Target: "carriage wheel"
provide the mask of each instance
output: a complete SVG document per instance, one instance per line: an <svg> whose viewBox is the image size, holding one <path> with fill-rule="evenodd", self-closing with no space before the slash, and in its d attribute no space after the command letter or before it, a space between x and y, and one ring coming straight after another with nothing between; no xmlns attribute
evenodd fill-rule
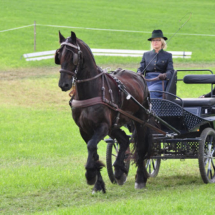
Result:
<svg viewBox="0 0 215 215"><path fill-rule="evenodd" d="M200 137L201 139L199 143L199 152L198 156L200 173L203 181L205 183L215 183L215 130L211 128L207 128L203 130Z"/></svg>
<svg viewBox="0 0 215 215"><path fill-rule="evenodd" d="M148 177L156 177L158 174L160 167L161 159L145 159L144 162L144 166L145 170L147 173Z"/></svg>
<svg viewBox="0 0 215 215"><path fill-rule="evenodd" d="M114 141L111 141L107 142L106 159L107 170L109 178L112 183L116 183L116 180L114 176L114 169L113 164L115 161L119 151L119 144L113 140ZM126 149L125 157L124 161L127 172L129 172L130 164L130 148L128 147L127 151Z"/></svg>

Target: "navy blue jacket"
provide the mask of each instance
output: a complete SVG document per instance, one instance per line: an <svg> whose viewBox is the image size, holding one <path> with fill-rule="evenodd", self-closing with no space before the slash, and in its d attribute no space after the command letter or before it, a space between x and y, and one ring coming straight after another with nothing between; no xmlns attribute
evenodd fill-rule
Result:
<svg viewBox="0 0 215 215"><path fill-rule="evenodd" d="M167 52L162 49L161 49L158 54L153 50L151 51L145 52L143 55L141 63L140 61L140 66L137 71L138 72L140 71L143 75L148 72L153 72L166 73L167 77L167 80L169 80L172 76L174 69L173 67L172 54Z"/></svg>

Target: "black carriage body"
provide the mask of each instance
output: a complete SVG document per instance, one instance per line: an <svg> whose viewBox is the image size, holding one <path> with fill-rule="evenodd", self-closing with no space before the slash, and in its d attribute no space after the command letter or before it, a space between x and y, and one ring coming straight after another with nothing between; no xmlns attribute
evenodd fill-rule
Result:
<svg viewBox="0 0 215 215"><path fill-rule="evenodd" d="M170 87L175 90L175 92L163 92L168 94L168 96L163 96L168 99L151 99L152 109L156 116L157 116L176 129L181 133L173 137L175 138L168 138L158 134L154 134L153 141L152 145L150 147L149 156L152 158L177 159L198 158L199 144L200 140L201 140L200 136L202 132L205 128L215 128L215 97L207 98L203 98L181 99L176 96L176 87ZM190 75L183 78L184 82L189 84L193 83L204 83L215 84L215 75ZM165 125L162 122L160 125L162 130L168 133L172 133L172 131ZM176 76L177 72L176 70L175 74Z"/></svg>

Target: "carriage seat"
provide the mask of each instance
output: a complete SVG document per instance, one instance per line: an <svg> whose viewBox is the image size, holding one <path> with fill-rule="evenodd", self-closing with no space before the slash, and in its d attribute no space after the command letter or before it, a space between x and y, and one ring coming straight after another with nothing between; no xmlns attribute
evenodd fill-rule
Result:
<svg viewBox="0 0 215 215"><path fill-rule="evenodd" d="M215 75L211 74L213 75L188 75L184 76L183 81L184 83L189 84L215 84Z"/></svg>
<svg viewBox="0 0 215 215"><path fill-rule="evenodd" d="M215 84L215 75L187 75L183 77L183 82L187 84L211 84L211 85ZM211 98L213 97L209 98L189 98L183 99L184 107L201 107L205 106L206 107L210 107L215 105L215 98ZM176 103L181 104L181 101L179 100L175 100Z"/></svg>

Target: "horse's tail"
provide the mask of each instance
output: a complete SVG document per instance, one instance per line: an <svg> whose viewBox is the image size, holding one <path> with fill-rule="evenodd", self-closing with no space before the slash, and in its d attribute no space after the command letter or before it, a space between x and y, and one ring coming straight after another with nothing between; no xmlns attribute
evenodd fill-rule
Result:
<svg viewBox="0 0 215 215"><path fill-rule="evenodd" d="M136 128L133 134L134 139L133 143L133 147L132 152L134 158L134 162L138 167L138 162L141 162L141 160L148 159L149 159L152 154L152 150L151 150L153 142L153 134L157 133L156 132L156 131L150 128L145 125L137 125L136 123ZM160 125L156 122L154 117L152 116L150 116L148 123L154 126L155 127L160 128Z"/></svg>

